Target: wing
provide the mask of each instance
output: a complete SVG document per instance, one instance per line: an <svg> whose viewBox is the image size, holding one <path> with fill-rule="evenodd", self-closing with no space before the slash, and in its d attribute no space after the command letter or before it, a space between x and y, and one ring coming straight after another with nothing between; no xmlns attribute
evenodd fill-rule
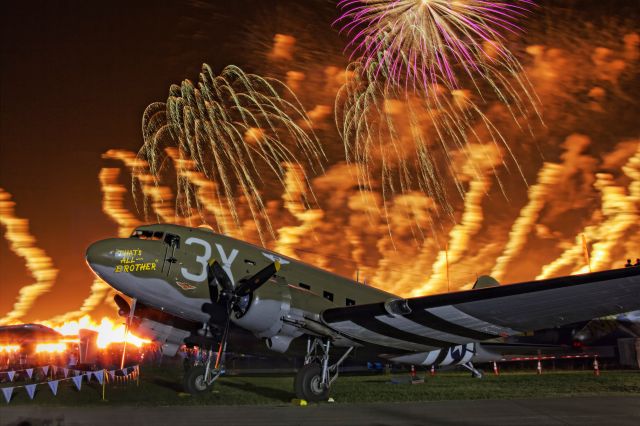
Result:
<svg viewBox="0 0 640 426"><path fill-rule="evenodd" d="M327 326L357 342L410 351L426 351L476 341L489 341L496 338L514 335L524 332L559 326L604 316L640 309L640 268L633 267L614 270L459 292L408 299L397 299L379 303L325 310L320 317Z"/></svg>

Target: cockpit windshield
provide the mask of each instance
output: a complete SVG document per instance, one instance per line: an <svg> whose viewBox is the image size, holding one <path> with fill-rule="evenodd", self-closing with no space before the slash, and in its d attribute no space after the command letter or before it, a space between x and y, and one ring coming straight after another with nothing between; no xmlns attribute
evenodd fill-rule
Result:
<svg viewBox="0 0 640 426"><path fill-rule="evenodd" d="M164 233L160 231L142 230L136 230L131 234L130 238L135 238L147 240L157 240L162 241L164 237Z"/></svg>

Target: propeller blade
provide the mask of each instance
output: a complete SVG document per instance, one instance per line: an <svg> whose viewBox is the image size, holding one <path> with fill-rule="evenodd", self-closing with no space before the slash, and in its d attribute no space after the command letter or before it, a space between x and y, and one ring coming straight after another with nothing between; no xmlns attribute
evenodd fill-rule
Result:
<svg viewBox="0 0 640 426"><path fill-rule="evenodd" d="M235 292L235 296L242 297L256 290L265 283L279 271L280 267L280 263L277 261L268 265L248 279L242 279L240 283Z"/></svg>
<svg viewBox="0 0 640 426"><path fill-rule="evenodd" d="M119 293L114 296L114 300L117 305L119 309L119 315L122 316L128 316L130 312L131 309L128 303Z"/></svg>
<svg viewBox="0 0 640 426"><path fill-rule="evenodd" d="M222 288L225 292L229 293L233 293L233 284L231 280L220 264L215 260L208 269L210 270L210 277L212 276Z"/></svg>

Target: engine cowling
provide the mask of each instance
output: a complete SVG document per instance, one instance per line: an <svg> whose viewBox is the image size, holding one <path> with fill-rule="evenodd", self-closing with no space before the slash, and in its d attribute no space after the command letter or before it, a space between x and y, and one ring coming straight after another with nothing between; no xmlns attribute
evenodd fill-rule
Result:
<svg viewBox="0 0 640 426"><path fill-rule="evenodd" d="M232 319L234 323L252 332L259 337L269 338L277 335L283 329L283 322L282 318L287 315L290 310L291 304L291 296L288 286L284 280L278 277L275 277L263 285L254 292L249 295L248 306L240 313L233 315Z"/></svg>

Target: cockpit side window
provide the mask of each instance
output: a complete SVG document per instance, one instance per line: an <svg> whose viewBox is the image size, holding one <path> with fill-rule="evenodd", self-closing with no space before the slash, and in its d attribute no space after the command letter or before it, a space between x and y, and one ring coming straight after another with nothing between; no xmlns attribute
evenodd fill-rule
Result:
<svg viewBox="0 0 640 426"><path fill-rule="evenodd" d="M170 246L174 247L179 248L180 238L179 236L172 234L167 233L164 238L164 242Z"/></svg>
<svg viewBox="0 0 640 426"><path fill-rule="evenodd" d="M164 233L160 231L140 230L136 230L131 234L130 238L135 238L147 240L158 240L162 241L164 236Z"/></svg>
<svg viewBox="0 0 640 426"><path fill-rule="evenodd" d="M142 230L136 230L132 233L131 238L145 239L149 239L152 237L153 233L152 231Z"/></svg>

